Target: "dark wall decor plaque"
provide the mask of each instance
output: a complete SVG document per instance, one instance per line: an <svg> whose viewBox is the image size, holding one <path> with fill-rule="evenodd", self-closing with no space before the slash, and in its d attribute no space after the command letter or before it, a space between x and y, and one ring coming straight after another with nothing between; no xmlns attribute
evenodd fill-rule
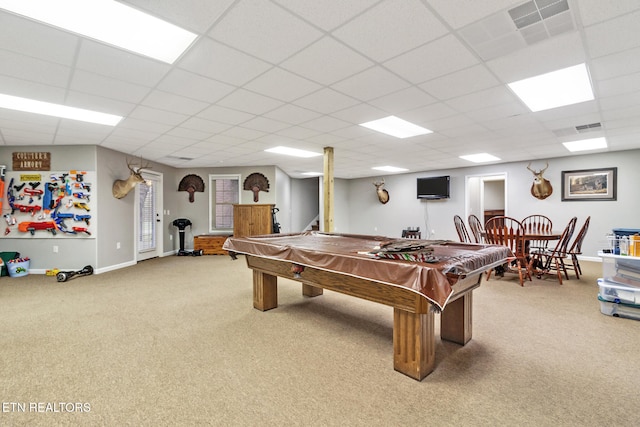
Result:
<svg viewBox="0 0 640 427"><path fill-rule="evenodd" d="M50 171L51 154L50 152L13 152L13 171Z"/></svg>

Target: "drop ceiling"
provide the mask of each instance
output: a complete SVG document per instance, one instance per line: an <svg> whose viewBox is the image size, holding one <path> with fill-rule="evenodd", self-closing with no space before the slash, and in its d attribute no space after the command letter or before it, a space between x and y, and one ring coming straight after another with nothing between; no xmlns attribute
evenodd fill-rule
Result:
<svg viewBox="0 0 640 427"><path fill-rule="evenodd" d="M640 148L640 4L635 0L514 1L430 0L186 0L178 2L132 0L125 3L198 34L195 42L172 66L0 10L0 93L52 102L124 116L119 125L112 127L0 109L0 146L96 145L179 168L251 166L275 165L294 178L305 172L322 172L323 157L301 159L264 152L268 148L281 145L322 153L325 146L334 148L335 177L347 179L380 175L371 167L392 165L413 172L472 166L458 156L486 152L506 162L545 160L570 155L561 142L605 135L609 152ZM596 100L532 114L507 87L507 83L584 62L590 71ZM430 134L403 139L389 137L358 125L391 114L434 131Z"/></svg>

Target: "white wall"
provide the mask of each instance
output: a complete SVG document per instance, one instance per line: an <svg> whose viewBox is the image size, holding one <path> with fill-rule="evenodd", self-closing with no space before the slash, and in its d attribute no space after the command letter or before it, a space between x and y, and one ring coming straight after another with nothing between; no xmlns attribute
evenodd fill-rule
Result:
<svg viewBox="0 0 640 427"><path fill-rule="evenodd" d="M523 162L385 176L385 186L391 198L385 206L379 202L372 184L374 178L355 179L347 181L349 197L340 205L336 204L336 217L347 215L349 229L340 231L364 234L379 234L389 236L400 236L402 230L408 226L419 226L426 238L458 240L452 217L456 214L465 217L465 176L506 172L507 202L506 210L511 217L522 218L533 213L548 215L553 221L555 229L562 230L571 217L576 216L580 227L587 216L591 216L591 225L582 248L586 257L597 257L597 251L607 246L605 236L613 228L640 228L640 199L637 187L640 182L640 150L623 151L549 159L549 166L544 175L553 185L553 194L544 200L535 199L529 192L534 177L526 167L529 162ZM604 167L618 167L617 201L561 201L561 171L602 168ZM451 199L437 201L425 201L416 199L416 180L420 176L451 175Z"/></svg>

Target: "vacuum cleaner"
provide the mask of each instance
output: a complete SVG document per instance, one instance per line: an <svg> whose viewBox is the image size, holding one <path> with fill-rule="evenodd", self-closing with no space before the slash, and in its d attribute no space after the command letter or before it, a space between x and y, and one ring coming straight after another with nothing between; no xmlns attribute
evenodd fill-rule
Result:
<svg viewBox="0 0 640 427"><path fill-rule="evenodd" d="M180 247L177 256L199 256L203 255L203 250L192 251L188 251L184 249L185 231L186 227L191 227L192 225L191 221L186 218L178 218L173 221L172 225L178 228L179 234L179 243Z"/></svg>

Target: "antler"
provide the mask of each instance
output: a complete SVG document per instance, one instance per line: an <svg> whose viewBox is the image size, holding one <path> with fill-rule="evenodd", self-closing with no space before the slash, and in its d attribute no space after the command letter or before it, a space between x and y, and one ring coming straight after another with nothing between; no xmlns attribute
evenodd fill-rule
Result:
<svg viewBox="0 0 640 427"><path fill-rule="evenodd" d="M536 175L544 173L544 171L548 168L549 164L547 160L545 168L541 169L540 171L536 171L530 168L531 163L531 161L527 167L528 171L529 170Z"/></svg>

